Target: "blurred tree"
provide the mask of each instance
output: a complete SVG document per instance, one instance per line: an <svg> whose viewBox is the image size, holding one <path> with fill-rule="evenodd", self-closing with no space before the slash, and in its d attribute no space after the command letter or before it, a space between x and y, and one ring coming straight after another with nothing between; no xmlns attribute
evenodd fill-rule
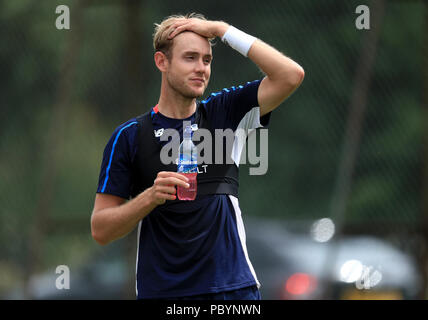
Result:
<svg viewBox="0 0 428 320"><path fill-rule="evenodd" d="M142 15L143 2L138 0L128 0L122 3L125 9L126 39L126 45L123 54L126 62L127 72L126 78L127 86L126 98L124 102L126 104L130 114L138 115L143 113L143 107L148 103L145 97L146 88L142 84L149 82L149 77L143 68L144 63L148 58L150 50L144 50L143 43L143 33L140 29ZM136 243L137 232L135 230L124 239L128 271L129 275L135 274L135 267ZM128 280L121 289L123 291L122 295L124 298L131 299L135 297L135 293L128 289L135 287L135 277L127 276Z"/></svg>
<svg viewBox="0 0 428 320"><path fill-rule="evenodd" d="M341 156L335 186L332 197L330 216L335 224L335 235L332 241L333 243L328 252L325 258L325 270L327 285L330 283L327 279L334 279L335 265L338 252L338 246L333 244L337 244L342 235L343 225L346 223L347 213L349 209L349 199L352 188L353 176L358 156L365 115L369 97L378 44L381 31L386 4L384 0L376 0L371 3L370 8L370 30L366 31L361 46L360 56L356 65L355 72L353 89L350 96L349 111ZM326 298L330 297L332 288L326 291Z"/></svg>
<svg viewBox="0 0 428 320"><path fill-rule="evenodd" d="M126 90L123 103L130 114L137 114L142 113L142 105L144 105L145 99L144 92L146 87L141 84L148 82L147 73L143 73L143 63L147 58L149 50L144 50L143 43L143 33L140 28L141 16L143 6L143 2L139 0L127 0L121 3L124 8L124 17L125 31L124 29L125 38L124 49L122 54L126 65L125 82L126 80Z"/></svg>
<svg viewBox="0 0 428 320"><path fill-rule="evenodd" d="M367 106L369 97L373 71L376 57L376 53L382 26L385 7L385 0L380 0L371 2L370 20L371 28L366 33L361 46L361 53L357 64L356 65L353 89L350 96L349 111L339 165L332 199L331 210L331 217L336 225L336 233L340 234L345 218L348 207L349 198L352 187L352 183L355 166L358 158L359 148L365 117L365 113Z"/></svg>
<svg viewBox="0 0 428 320"><path fill-rule="evenodd" d="M59 167L61 166L60 159L61 146L64 142L64 133L63 128L70 110L69 111L72 89L75 76L76 63L79 51L80 43L80 33L82 29L81 21L83 4L83 0L79 0L74 3L73 9L72 32L67 33L69 37L67 47L64 53L58 86L54 103L52 107L52 116L45 144L42 149L43 159L41 169L41 179L39 183L39 193L35 210L33 217L28 239L26 268L25 275L25 293L27 298L31 298L31 292L27 290L29 281L34 274L41 271L42 261L45 239L47 235L45 227L48 223L53 208L55 193L55 180L57 179Z"/></svg>

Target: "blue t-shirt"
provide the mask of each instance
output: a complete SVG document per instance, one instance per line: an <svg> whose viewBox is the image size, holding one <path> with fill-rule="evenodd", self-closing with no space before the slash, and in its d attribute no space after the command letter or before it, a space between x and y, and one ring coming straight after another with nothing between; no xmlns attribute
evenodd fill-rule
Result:
<svg viewBox="0 0 428 320"><path fill-rule="evenodd" d="M140 221L138 228L138 244L136 282L137 298L162 298L187 296L233 290L253 285L260 286L247 253L244 227L237 198L231 195L218 194L198 196L194 201L167 202L157 207ZM215 129L231 129L235 131L239 128L246 130L254 129L266 125L269 121L270 113L260 118L257 96L260 79L241 86L228 88L210 95L207 99L200 101L201 107L205 108L208 120ZM136 155L137 141L137 122L135 118L121 125L116 129L105 147L97 192L115 195L126 199L130 199L133 182L132 165ZM174 119L163 116L155 107L150 111L155 135L159 140L164 129L173 128L182 134L183 121L195 122L195 114L186 119ZM232 157L238 166L243 142L236 136ZM168 142L158 140L162 145Z"/></svg>

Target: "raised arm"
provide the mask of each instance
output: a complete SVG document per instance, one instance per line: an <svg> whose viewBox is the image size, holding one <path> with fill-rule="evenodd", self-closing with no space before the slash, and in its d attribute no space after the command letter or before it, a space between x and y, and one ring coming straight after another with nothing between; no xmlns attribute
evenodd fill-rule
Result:
<svg viewBox="0 0 428 320"><path fill-rule="evenodd" d="M258 100L260 108L260 115L262 116L276 108L278 106L299 87L304 77L304 71L302 67L291 59L285 56L275 49L262 41L257 39L253 44L248 52L248 56L266 75L259 86L258 95Z"/></svg>
<svg viewBox="0 0 428 320"><path fill-rule="evenodd" d="M266 75L260 85L258 92L258 99L261 116L273 110L278 106L299 87L304 77L304 71L301 66L272 47L260 40L255 38L251 41L252 37L239 31L232 33L234 38L238 37L238 42L240 41L239 36L242 36L242 41L244 48L247 42L249 47L247 52L240 52L252 60L262 71ZM222 39L231 26L224 22L220 21L207 21L192 18L190 19L183 19L170 26L169 37L171 39L181 32L186 31L191 31L199 34L207 38L221 37Z"/></svg>

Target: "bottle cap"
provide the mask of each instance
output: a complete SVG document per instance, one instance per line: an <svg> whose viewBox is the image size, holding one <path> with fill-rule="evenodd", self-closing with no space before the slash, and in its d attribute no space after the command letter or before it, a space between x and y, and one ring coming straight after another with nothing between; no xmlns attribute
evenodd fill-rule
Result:
<svg viewBox="0 0 428 320"><path fill-rule="evenodd" d="M191 126L186 126L184 131L183 138L186 139L191 139L192 134L192 130Z"/></svg>

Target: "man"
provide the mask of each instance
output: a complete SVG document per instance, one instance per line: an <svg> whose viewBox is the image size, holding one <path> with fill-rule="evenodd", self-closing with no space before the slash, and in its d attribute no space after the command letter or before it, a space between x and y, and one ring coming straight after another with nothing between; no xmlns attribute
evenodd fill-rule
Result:
<svg viewBox="0 0 428 320"><path fill-rule="evenodd" d="M188 187L187 178L177 173L177 166L163 164L159 158L160 150L166 143L160 139L164 130L170 128L178 130L182 136L183 121L189 121L200 128L215 129L253 129L267 124L271 111L284 101L302 82L305 73L298 64L263 42L221 21L209 21L197 13L184 16L170 16L156 27L154 37L154 62L162 74L161 91L158 103L150 112L128 121L117 128L106 146L91 220L92 236L98 243L105 245L128 234L138 225L138 242L136 291L138 299L260 299L259 283L246 251L245 233L237 196L238 184L238 158L231 164L210 164L198 174L198 195L194 201L179 201L176 197L176 187ZM219 36L223 41L254 62L267 75L262 79L211 94L206 100L197 101L204 93L210 79L212 55L211 40Z"/></svg>

